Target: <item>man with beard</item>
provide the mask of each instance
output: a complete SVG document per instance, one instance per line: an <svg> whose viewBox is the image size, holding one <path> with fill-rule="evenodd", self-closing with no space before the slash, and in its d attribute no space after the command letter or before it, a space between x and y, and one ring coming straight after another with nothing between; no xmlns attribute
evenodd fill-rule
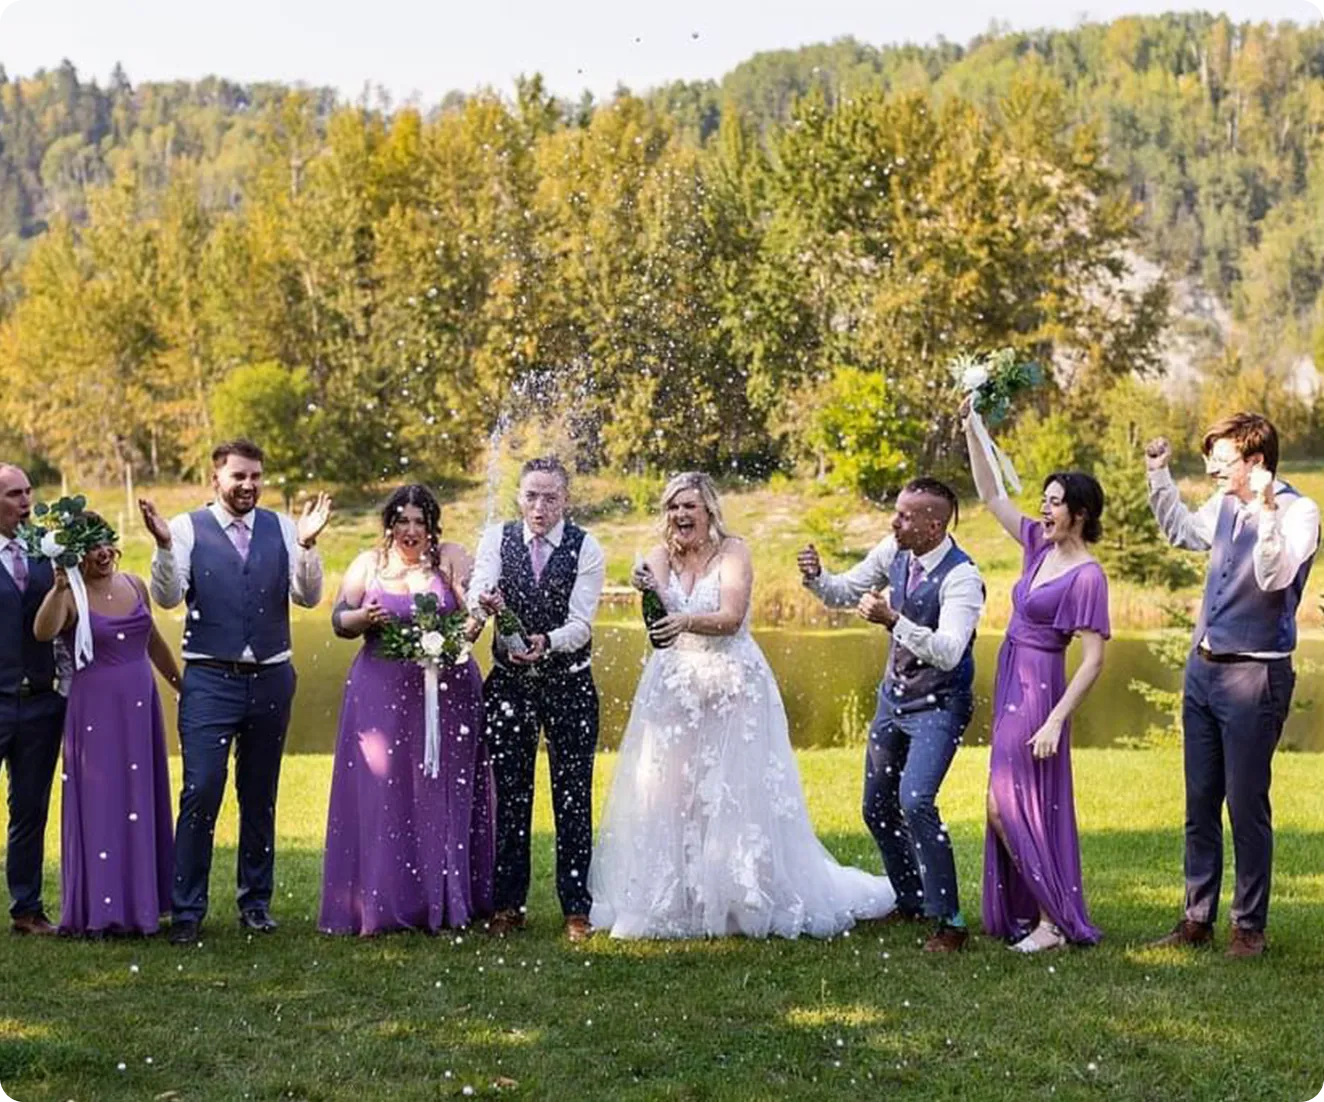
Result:
<svg viewBox="0 0 1324 1102"><path fill-rule="evenodd" d="M322 563L313 545L329 520L331 502L325 493L308 502L298 520L256 506L262 489L263 453L252 441L236 440L218 445L212 453L214 501L206 507L176 517L167 525L150 501L139 501L144 522L158 545L151 564L151 594L163 608L188 605L181 653L186 663L178 713L184 772L177 828L170 942L183 945L197 942L206 912L215 823L224 794L231 743L235 750L236 788L240 812L237 901L241 929L269 933L277 927L269 912L274 878L275 806L282 753L296 683L291 658L289 602L313 608L322 596Z"/></svg>
<svg viewBox="0 0 1324 1102"><path fill-rule="evenodd" d="M796 558L805 585L829 607L856 607L861 618L883 625L892 635L885 675L879 689L877 709L868 734L862 814L882 853L883 863L898 897L890 921L934 921L936 928L924 947L928 953L960 950L969 936L959 906L953 849L935 798L973 713L973 644L986 593L976 566L947 533L959 507L953 490L935 478L913 479L898 496L890 534L860 563L840 576L825 571L812 544Z"/></svg>
<svg viewBox="0 0 1324 1102"><path fill-rule="evenodd" d="M6 869L14 934L51 935L57 931L45 914L41 897L44 837L52 782L59 754L65 709L64 688L67 684L68 653L62 655L51 642L39 643L33 635L33 619L55 577L49 559L31 559L17 536L19 526L29 520L33 492L26 474L18 467L0 461L0 762L7 763L9 772L9 816Z"/></svg>

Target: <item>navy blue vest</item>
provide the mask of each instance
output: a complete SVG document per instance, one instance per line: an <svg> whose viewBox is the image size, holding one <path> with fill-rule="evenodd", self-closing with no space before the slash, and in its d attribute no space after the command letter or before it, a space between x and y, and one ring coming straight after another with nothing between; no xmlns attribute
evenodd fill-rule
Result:
<svg viewBox="0 0 1324 1102"><path fill-rule="evenodd" d="M569 614L569 600L578 575L579 557L585 534L583 530L569 521L565 522L560 544L551 551L540 580L535 580L529 550L524 541L522 520L503 525L500 555L501 561L500 589L507 604L518 616L528 634L547 634L565 624ZM591 654L591 640L575 652L549 654L537 667L546 672L563 672L587 662ZM497 663L512 669L525 669L507 665L504 655L496 645L494 636L494 658Z"/></svg>
<svg viewBox="0 0 1324 1102"><path fill-rule="evenodd" d="M37 689L50 688L55 680L56 668L52 642L40 643L33 637L32 628L37 610L53 583L53 570L48 560L27 558L29 576L27 585L22 595L6 569L0 564L0 695L17 695L24 678Z"/></svg>
<svg viewBox="0 0 1324 1102"><path fill-rule="evenodd" d="M1246 521L1234 540L1233 533L1239 502L1233 495L1227 495L1218 514L1211 549L1210 568L1194 639L1197 645L1207 637L1209 649L1216 654L1267 652L1288 653L1295 648L1297 636L1295 616L1314 558L1305 561L1286 588L1268 593L1259 588L1254 575L1253 553L1258 537L1257 524ZM1281 510L1301 495L1286 484L1275 494Z"/></svg>
<svg viewBox="0 0 1324 1102"><path fill-rule="evenodd" d="M259 663L290 648L289 603L289 558L277 515L265 509L256 509L247 559L243 559L209 509L203 508L190 513L195 539L191 555L190 580L186 596L188 612L184 635L184 650L228 661L240 661L247 646Z"/></svg>
<svg viewBox="0 0 1324 1102"><path fill-rule="evenodd" d="M952 694L967 694L971 691L974 675L973 651L975 638L973 634L960 660L952 670L944 671L927 664L892 638L884 686L885 699L896 709L910 711L929 706L943 706ZM940 588L945 577L958 566L972 561L954 542L948 552L934 569L923 577L912 591L907 590L912 553L903 551L896 555L889 570L889 587L893 607L908 620L920 626L937 629L940 613Z"/></svg>

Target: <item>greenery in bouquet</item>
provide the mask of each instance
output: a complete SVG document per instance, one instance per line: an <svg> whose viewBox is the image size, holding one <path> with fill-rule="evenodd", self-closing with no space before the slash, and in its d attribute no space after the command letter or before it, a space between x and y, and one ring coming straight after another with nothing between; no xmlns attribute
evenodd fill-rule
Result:
<svg viewBox="0 0 1324 1102"><path fill-rule="evenodd" d="M1008 346L989 353L959 354L947 365L954 381L961 389L973 395L974 408L990 426L999 424L1008 414L1013 399L1021 393L1040 384L1045 376L1037 363L1021 361L1016 351Z"/></svg>
<svg viewBox="0 0 1324 1102"><path fill-rule="evenodd" d="M18 537L30 557L46 559L66 569L75 567L90 549L97 546L117 543L117 533L100 518L86 511L86 499L83 495L63 496L53 503L37 503L32 509L32 520L20 526Z"/></svg>
<svg viewBox="0 0 1324 1102"><path fill-rule="evenodd" d="M390 617L380 628L378 650L382 656L394 660L452 666L468 660L471 645L465 634L466 614L462 611L442 612L439 598L430 592L413 595L413 618Z"/></svg>

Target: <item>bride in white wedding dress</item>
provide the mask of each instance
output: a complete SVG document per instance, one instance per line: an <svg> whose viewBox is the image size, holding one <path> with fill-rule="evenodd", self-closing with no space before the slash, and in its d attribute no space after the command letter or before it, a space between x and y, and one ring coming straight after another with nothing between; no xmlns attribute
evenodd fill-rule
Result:
<svg viewBox="0 0 1324 1102"><path fill-rule="evenodd" d="M641 588L657 588L669 613L651 629L658 646L647 661L636 693L590 869L593 926L623 938L674 938L734 935L831 937L850 927L857 919L882 917L892 910L896 899L888 878L838 864L813 834L788 733L787 718L774 676L748 629L752 571L748 546L725 532L715 485L705 473L686 473L672 479L663 494L666 542L651 552L632 580Z"/></svg>

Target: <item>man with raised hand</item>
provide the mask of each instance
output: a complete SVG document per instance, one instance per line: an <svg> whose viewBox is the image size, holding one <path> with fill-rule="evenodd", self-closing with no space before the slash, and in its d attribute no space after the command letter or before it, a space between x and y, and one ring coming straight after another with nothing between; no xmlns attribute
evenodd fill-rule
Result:
<svg viewBox="0 0 1324 1102"><path fill-rule="evenodd" d="M178 712L184 773L177 828L170 942L183 945L197 942L207 909L215 824L224 794L232 742L235 755L235 780L240 812L237 901L241 928L262 934L277 928L269 910L274 884L275 808L281 760L296 680L292 662L289 603L314 608L322 594L322 561L313 546L330 518L331 500L323 493L307 503L299 519L257 507L262 487L263 453L253 442L240 439L218 445L212 453L214 500L210 505L165 522L150 501L139 501L144 522L158 545L151 564L151 594L163 608L188 605L181 652L186 664Z"/></svg>
<svg viewBox="0 0 1324 1102"><path fill-rule="evenodd" d="M1225 802L1232 827L1235 862L1229 957L1258 957L1265 952L1273 841L1270 799L1271 762L1289 710L1295 678L1290 657L1297 640L1295 617L1319 543L1320 515L1317 504L1277 477L1279 437L1272 423L1256 413L1240 412L1211 425L1201 442L1206 468L1216 490L1196 512L1186 509L1169 471L1170 445L1160 437L1145 447L1151 508L1165 537L1177 547L1210 553L1210 568L1184 677L1183 730L1186 800L1184 917L1157 946L1204 946L1212 943L1223 870L1222 815Z"/></svg>

